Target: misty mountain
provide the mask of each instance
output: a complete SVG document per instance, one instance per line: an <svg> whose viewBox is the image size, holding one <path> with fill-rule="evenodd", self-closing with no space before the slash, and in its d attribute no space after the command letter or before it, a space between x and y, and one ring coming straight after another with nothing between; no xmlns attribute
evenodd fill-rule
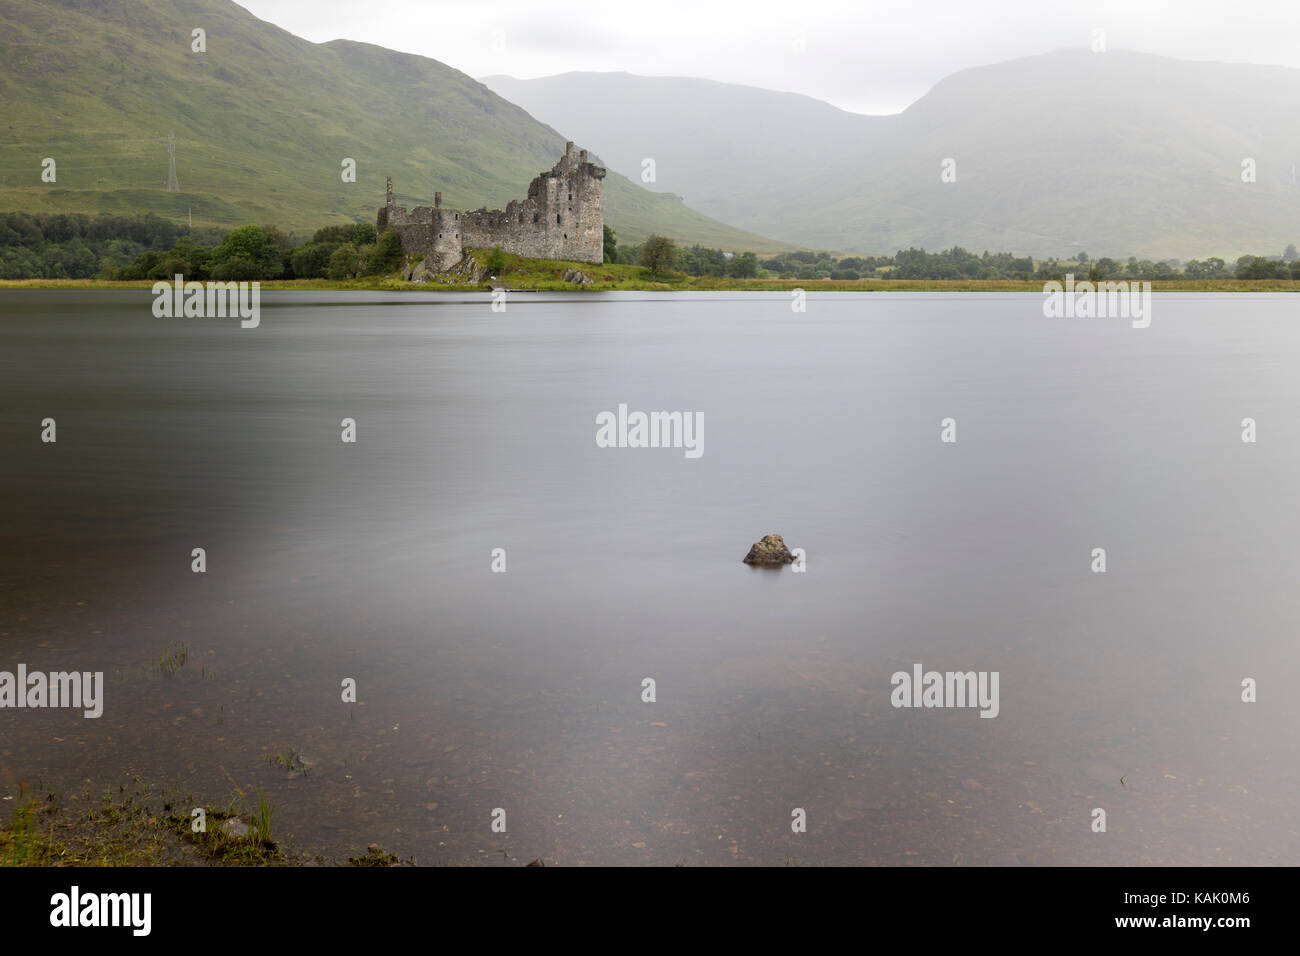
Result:
<svg viewBox="0 0 1300 956"><path fill-rule="evenodd" d="M489 76L483 82L540 119L591 145L620 173L639 178L643 158L655 159L656 189L677 193L694 208L745 229L812 247L880 254L915 245L933 249L951 246L1065 256L1084 250L1094 255L1190 258L1276 252L1300 238L1300 129L1291 119L1300 103L1300 70L1258 65L1183 61L1129 52L1062 51L956 72L899 115L873 117L849 113L811 98L701 80L576 72L532 81ZM1254 160L1255 183L1242 182L1243 160ZM941 181L944 160L954 160L955 182Z"/></svg>
<svg viewBox="0 0 1300 956"><path fill-rule="evenodd" d="M867 148L889 119L849 113L810 97L706 80L667 77L656 78L620 73L577 72L533 80L520 80L504 76L486 76L481 82L538 118L576 136L591 138L610 166L649 189L673 193L707 214L732 223L763 216L758 208L773 195L797 195L812 166L820 169L834 155L857 155ZM643 162L654 160L654 182L644 180Z"/></svg>

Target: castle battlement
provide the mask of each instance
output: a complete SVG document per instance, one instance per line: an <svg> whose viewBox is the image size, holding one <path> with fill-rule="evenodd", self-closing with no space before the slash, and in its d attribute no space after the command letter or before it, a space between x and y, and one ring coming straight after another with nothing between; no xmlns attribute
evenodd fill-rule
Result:
<svg viewBox="0 0 1300 956"><path fill-rule="evenodd" d="M380 232L390 228L400 236L404 252L435 257L436 268L444 271L462 259L466 249L487 249L499 244L505 252L532 258L557 259L597 263L603 262L602 182L607 170L589 161L587 150L576 150L570 141L563 156L552 169L536 176L528 186L526 199L511 201L504 210L480 209L468 212L442 207L441 192L435 193L434 206L418 206L408 210L395 204L391 178L387 182L385 206L379 210L377 227Z"/></svg>

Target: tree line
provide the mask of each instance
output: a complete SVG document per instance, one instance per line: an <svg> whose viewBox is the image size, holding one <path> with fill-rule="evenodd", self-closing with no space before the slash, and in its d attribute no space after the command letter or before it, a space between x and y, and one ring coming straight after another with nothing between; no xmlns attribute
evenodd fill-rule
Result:
<svg viewBox="0 0 1300 956"><path fill-rule="evenodd" d="M390 229L379 235L372 223L328 226L317 230L309 241L295 245L289 237L274 227L247 225L228 232L214 248L183 242L168 250L153 250L143 253L127 266L105 274L108 279L166 279L178 274L197 280L237 281L306 278L346 279L366 275L378 275L397 270L403 259L400 238Z"/></svg>
<svg viewBox="0 0 1300 956"><path fill-rule="evenodd" d="M10 213L0 213L0 279L167 279L177 274L200 281L312 278L343 279L394 272L402 263L401 239L390 229L378 234L373 223L348 223L321 227L307 240L270 226L247 225L231 230L183 225L153 214ZM762 258L753 252L738 253L697 245L679 247L670 237L652 236L637 244L619 243L612 227L604 226L604 262L642 266L658 279L676 274L738 278L826 279L1061 280L1067 274L1092 280L1251 279L1300 279L1300 256L1292 243L1278 256L1245 255L1230 263L1215 257L1191 261L1093 258L1081 251L1072 258L1039 260L1009 253L974 253L958 246L935 253L913 247L890 256L835 256L828 252L799 250Z"/></svg>
<svg viewBox="0 0 1300 956"><path fill-rule="evenodd" d="M1106 257L1094 260L1084 251L1071 258L1039 260L1009 253L973 253L959 246L933 253L917 247L899 251L893 256L835 256L828 252L792 251L761 259L751 252L738 255L697 245L683 249L664 236L652 236L640 245L615 245L612 256L608 226L605 262L641 265L661 279L677 272L692 276L717 276L820 280L892 279L899 280L983 280L1062 281L1068 273L1081 280L1161 280L1234 278L1247 279L1300 279L1300 255L1292 243L1277 257L1245 255L1230 264L1219 258L1153 261L1131 257L1124 261Z"/></svg>
<svg viewBox="0 0 1300 956"><path fill-rule="evenodd" d="M373 223L348 223L320 228L306 242L273 226L246 225L232 230L178 224L153 214L115 215L0 213L0 279L101 279L116 280L169 279L178 274L194 280L242 281L302 278L344 279L364 275L375 275L397 270L402 260L400 238L390 230L378 236Z"/></svg>

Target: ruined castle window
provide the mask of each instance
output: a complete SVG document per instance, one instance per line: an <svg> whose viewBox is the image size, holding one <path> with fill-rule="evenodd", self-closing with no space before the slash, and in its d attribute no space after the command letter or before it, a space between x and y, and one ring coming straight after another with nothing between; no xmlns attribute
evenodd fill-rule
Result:
<svg viewBox="0 0 1300 956"><path fill-rule="evenodd" d="M558 212L556 215L556 222L557 224L561 224L561 216Z"/></svg>
<svg viewBox="0 0 1300 956"><path fill-rule="evenodd" d="M540 219L540 214L535 212L533 219L534 224L539 223Z"/></svg>

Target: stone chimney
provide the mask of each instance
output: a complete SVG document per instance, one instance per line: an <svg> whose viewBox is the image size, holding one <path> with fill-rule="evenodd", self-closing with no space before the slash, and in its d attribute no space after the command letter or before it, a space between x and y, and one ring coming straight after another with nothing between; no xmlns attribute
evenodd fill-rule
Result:
<svg viewBox="0 0 1300 956"><path fill-rule="evenodd" d="M572 157L574 153L575 145L571 140L566 143L566 150L565 154L566 158L568 157Z"/></svg>
<svg viewBox="0 0 1300 956"><path fill-rule="evenodd" d="M588 161L588 152L586 149L582 149L579 154L579 162L582 164L586 164Z"/></svg>
<svg viewBox="0 0 1300 956"><path fill-rule="evenodd" d="M394 197L391 177L386 177L386 206L390 208L394 206Z"/></svg>
<svg viewBox="0 0 1300 956"><path fill-rule="evenodd" d="M440 191L435 192L434 205L435 208L440 208L442 203L442 196Z"/></svg>

